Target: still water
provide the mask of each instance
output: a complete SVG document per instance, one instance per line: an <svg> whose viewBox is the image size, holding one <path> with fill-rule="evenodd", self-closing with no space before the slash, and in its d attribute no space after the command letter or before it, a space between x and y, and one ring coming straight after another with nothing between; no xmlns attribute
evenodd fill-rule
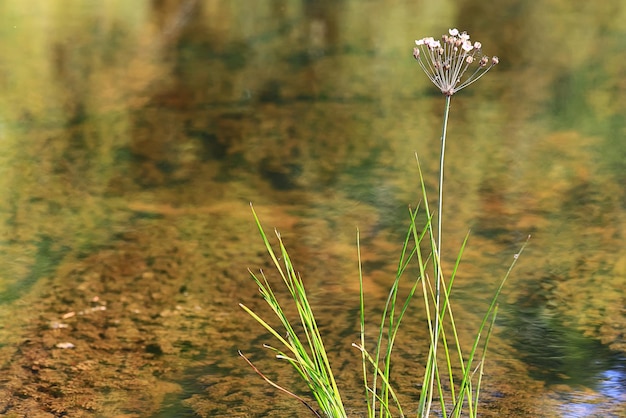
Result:
<svg viewBox="0 0 626 418"><path fill-rule="evenodd" d="M253 202L267 230L279 229L310 292L348 410L354 417L364 416L358 352L349 345L358 339L358 282L355 231L361 232L368 316L377 318L393 278L407 222L407 208L420 200L414 153L419 153L429 188L435 191L443 99L412 59L413 40L458 27L482 42L486 53L500 56L500 64L476 84L453 97L449 128L444 217L444 252L450 264L468 229L471 233L454 294L462 339L468 343L501 276L528 235L532 237L502 296L496 332L490 345L480 415L507 417L621 417L626 403L626 259L625 34L626 4L618 0L582 3L558 0L481 2L457 1L205 0L74 2L56 0L43 2L3 2L0 6L0 232L0 413L17 417L305 416L303 406L270 388L236 354L241 349L271 378L304 395L304 386L261 345L274 341L237 306L239 302L268 315L247 270L270 267L248 205ZM423 315L416 303L397 343L396 384L408 405L414 402L427 349Z"/></svg>

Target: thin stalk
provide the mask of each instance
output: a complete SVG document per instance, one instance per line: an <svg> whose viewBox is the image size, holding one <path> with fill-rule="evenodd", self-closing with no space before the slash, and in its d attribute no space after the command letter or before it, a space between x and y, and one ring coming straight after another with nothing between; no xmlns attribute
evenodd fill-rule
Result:
<svg viewBox="0 0 626 418"><path fill-rule="evenodd" d="M447 133L447 126L449 115L451 96L446 96L444 112L444 117L442 129L439 172L439 180L438 213L437 211L438 219L438 228L437 243L438 253L441 254L442 222L443 193L444 169L445 146ZM437 294L439 293L437 288Z"/></svg>
<svg viewBox="0 0 626 418"><path fill-rule="evenodd" d="M371 403L373 406L374 415L376 415L376 402L378 400L383 405L388 397L390 388L387 385L391 367L390 360L396 333L402 316L402 314L396 323L395 307L399 286L399 282L405 270L408 266L415 253L418 249L418 245L413 251L408 248L410 240L412 235L419 236L415 230L415 218L417 215L417 209L414 211L410 209L411 219L411 223L404 242L399 262L395 280L391 287L382 315L375 350L374 360L375 368L372 378L372 384L370 392L372 393ZM383 374L388 378L381 383L380 389L378 388L379 372L379 366L381 359L381 355L384 369ZM384 418L386 411L382 406L379 412L380 418ZM415 240L418 242L424 235L424 231L421 236ZM386 335L386 345L383 345L383 340Z"/></svg>
<svg viewBox="0 0 626 418"><path fill-rule="evenodd" d="M488 333L486 338L482 356L480 363L478 382L477 384L474 404L476 405L473 417L477 417L477 410L480 391L480 387L482 380L488 344L493 330L494 329L496 317L497 317L498 305L496 305L493 312L491 322Z"/></svg>
<svg viewBox="0 0 626 418"><path fill-rule="evenodd" d="M440 161L439 169L438 200L437 216L438 218L437 249L438 256L441 261L442 235L442 227L443 193L444 171L445 148L447 132L447 127L449 115L451 96L446 96L441 140ZM436 284L436 288L437 308L439 307L440 293L440 281L441 267L438 262L435 264L437 281Z"/></svg>
<svg viewBox="0 0 626 418"><path fill-rule="evenodd" d="M365 347L365 318L364 299L363 276L361 255L360 242L360 234L357 228L357 248L358 262L359 282L360 304L360 339L361 347ZM366 395L368 414L368 418L373 418L375 414L375 398L371 402L368 391L369 388L368 383L368 378L366 356L365 349L361 350L364 386L366 390L365 396Z"/></svg>
<svg viewBox="0 0 626 418"><path fill-rule="evenodd" d="M281 391L294 398L298 400L308 408L313 414L319 418L323 418L303 399L292 392L286 389L275 383L265 376L241 351L238 351L239 355L251 366L256 373L260 376L268 383L272 386Z"/></svg>
<svg viewBox="0 0 626 418"><path fill-rule="evenodd" d="M444 164L446 138L451 96L447 95L444 110L444 116L442 130L441 142L438 191L439 193L438 199L437 222L438 226L436 255L434 264L435 268L436 286L435 292L436 296L435 305L436 311L434 333L435 338L433 344L433 359L436 363L437 355L437 346L439 337L440 317L440 290L442 275L441 261L442 247L442 220L443 198ZM435 366L431 370L431 377L430 381L431 387L430 392L432 395L435 371Z"/></svg>

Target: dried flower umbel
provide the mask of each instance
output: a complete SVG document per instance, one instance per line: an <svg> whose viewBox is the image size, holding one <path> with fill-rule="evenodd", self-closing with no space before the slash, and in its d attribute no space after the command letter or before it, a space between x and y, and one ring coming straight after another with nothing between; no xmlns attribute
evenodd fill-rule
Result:
<svg viewBox="0 0 626 418"><path fill-rule="evenodd" d="M483 55L481 42L471 42L469 34L460 32L455 28L449 30L449 35L443 35L440 41L430 37L423 38L415 41L416 45L413 52L415 58L431 81L439 88L444 95L450 96L478 80L495 65L499 62L498 57L490 57Z"/></svg>

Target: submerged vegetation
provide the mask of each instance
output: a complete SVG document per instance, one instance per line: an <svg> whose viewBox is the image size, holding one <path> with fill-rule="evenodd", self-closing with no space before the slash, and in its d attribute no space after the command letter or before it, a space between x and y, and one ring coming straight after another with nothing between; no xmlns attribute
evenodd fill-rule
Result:
<svg viewBox="0 0 626 418"><path fill-rule="evenodd" d="M428 417L434 409L433 403L438 402L438 412L446 417L477 416L478 404L487 348L497 313L497 299L525 244L514 256L508 271L498 285L470 347L462 347L457 332L460 320L454 316L451 296L452 288L469 234L464 240L451 270L442 265L442 223L445 144L451 97L486 74L500 60L483 55L481 42L471 42L468 33L452 29L438 41L430 37L417 40L413 55L432 83L436 85L446 98L441 139L437 210L431 211L421 168L418 160L422 202L418 208L409 209L409 226L402 248L395 277L385 304L373 347L368 347L365 330L366 319L360 246L357 231L357 247L359 258L360 298L360 342L351 344L361 352L363 381L366 394L368 417L405 416L416 413L418 417ZM279 250L274 250L254 209L253 214L261 236L274 265L293 300L299 318L291 320L285 303L279 300L264 272L251 273L264 299L279 319L284 330L278 330L244 305L239 305L282 343L280 348L266 345L277 357L290 363L307 384L318 406L319 412L304 399L266 377L244 354L240 353L259 375L276 388L299 400L316 416L341 417L347 416L316 320L300 275L295 269L280 235L277 231ZM395 341L412 299L420 292L424 303L430 337L428 355L425 363L417 411L405 411L391 382L392 356ZM408 294L400 295L400 281L407 276L410 283ZM426 219L420 227L418 219Z"/></svg>

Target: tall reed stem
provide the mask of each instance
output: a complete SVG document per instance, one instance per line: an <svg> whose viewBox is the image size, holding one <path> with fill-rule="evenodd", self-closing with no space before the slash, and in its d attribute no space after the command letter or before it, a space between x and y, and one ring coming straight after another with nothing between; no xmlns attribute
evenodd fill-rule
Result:
<svg viewBox="0 0 626 418"><path fill-rule="evenodd" d="M444 169L445 148L451 96L446 94L441 140L439 173L438 196L437 223L437 244L435 258L434 262L436 282L435 287L435 305L436 309L435 324L433 332L434 336L433 343L433 366L431 370L430 391L430 398L432 398L433 388L437 365L437 350L439 337L440 323L440 292L442 277L441 259L442 249L442 223Z"/></svg>
<svg viewBox="0 0 626 418"><path fill-rule="evenodd" d="M441 142L438 193L439 191L438 201L437 222L438 226L437 243L437 251L438 261L436 264L436 275L437 279L436 286L436 297L437 309L439 309L441 274L441 257L440 259L442 244L442 227L443 193L444 171L445 144L446 144L447 127L450 107L451 96L446 96ZM438 325L438 319L435 324Z"/></svg>

